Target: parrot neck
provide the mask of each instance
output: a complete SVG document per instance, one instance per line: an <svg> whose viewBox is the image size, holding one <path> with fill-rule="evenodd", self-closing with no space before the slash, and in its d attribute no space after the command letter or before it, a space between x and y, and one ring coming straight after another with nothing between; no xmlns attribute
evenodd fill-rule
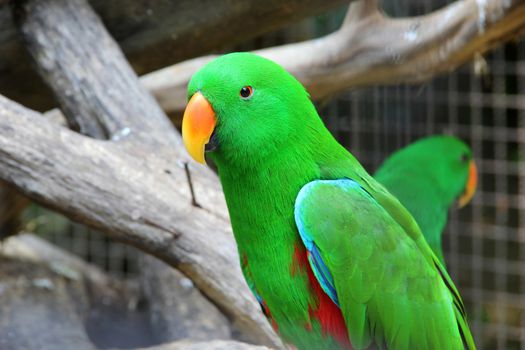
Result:
<svg viewBox="0 0 525 350"><path fill-rule="evenodd" d="M280 246L287 243L291 245L299 238L289 232L296 226L293 220L293 208L297 194L303 185L319 177L319 168L314 160L295 154L290 149L266 160L263 165L253 167L244 167L239 171L218 161L216 163L228 206L234 232L239 248L243 248L246 241L249 245ZM285 225L289 228L286 230L280 229Z"/></svg>
<svg viewBox="0 0 525 350"><path fill-rule="evenodd" d="M309 128L301 134L299 140L291 138L289 142L276 153L258 159L255 154L243 163L233 162L216 151L211 157L217 166L229 210L235 236L240 249L245 243L278 246L285 242L292 244L296 242L299 237L296 230L293 213L296 196L301 188L307 183L316 179L333 179L349 176L349 169L362 169L357 160L338 143L319 120L319 124ZM274 229L286 225L287 230Z"/></svg>

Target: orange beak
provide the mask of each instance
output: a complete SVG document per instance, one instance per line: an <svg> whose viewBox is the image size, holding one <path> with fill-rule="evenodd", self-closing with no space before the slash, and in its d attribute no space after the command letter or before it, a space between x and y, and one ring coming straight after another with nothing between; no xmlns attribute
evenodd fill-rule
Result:
<svg viewBox="0 0 525 350"><path fill-rule="evenodd" d="M212 107L206 99L200 92L196 92L191 98L186 107L183 118L182 125L182 135L184 144L188 152L193 159L200 163L205 164L205 160L204 156L206 143L208 143L216 125L216 117Z"/></svg>
<svg viewBox="0 0 525 350"><path fill-rule="evenodd" d="M470 160L469 173L466 187L464 193L460 196L458 204L459 208L461 208L468 204L472 198L475 192L477 185L477 176L478 178L477 169L474 160Z"/></svg>

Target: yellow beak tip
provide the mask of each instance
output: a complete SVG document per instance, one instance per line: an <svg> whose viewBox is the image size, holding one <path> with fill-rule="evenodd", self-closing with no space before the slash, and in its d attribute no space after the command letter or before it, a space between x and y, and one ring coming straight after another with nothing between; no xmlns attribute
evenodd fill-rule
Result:
<svg viewBox="0 0 525 350"><path fill-rule="evenodd" d="M476 164L472 159L469 168L469 173L466 188L464 192L459 199L458 204L458 208L462 208L468 204L472 199L475 193L477 185L477 177L478 177Z"/></svg>

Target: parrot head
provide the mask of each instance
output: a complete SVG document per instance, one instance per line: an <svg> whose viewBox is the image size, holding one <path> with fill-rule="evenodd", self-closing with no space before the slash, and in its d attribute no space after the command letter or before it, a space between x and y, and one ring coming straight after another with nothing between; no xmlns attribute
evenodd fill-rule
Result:
<svg viewBox="0 0 525 350"><path fill-rule="evenodd" d="M295 142L300 142L301 138L308 129L307 125L315 121L316 112L303 86L290 74L277 64L269 60L250 53L232 53L218 58L209 63L193 75L188 87L188 103L183 117L182 128L183 141L188 152L194 160L205 164L205 152L209 152L214 160L218 156L230 163L241 162L256 158L263 158L269 154L276 153Z"/></svg>
<svg viewBox="0 0 525 350"><path fill-rule="evenodd" d="M448 189L457 199L458 206L461 208L468 204L474 195L477 185L477 168L470 148L458 138L450 136L434 136L421 140L422 146L428 150L427 157L427 161L430 166L440 168L441 178L440 183L443 190Z"/></svg>
<svg viewBox="0 0 525 350"><path fill-rule="evenodd" d="M477 184L477 168L472 156L471 150L464 142L457 138L452 136L439 135L437 136L432 136L421 139L393 154L387 162L391 160L395 163L400 164L406 164L411 163L420 169L422 179L423 178L431 179L432 186L435 186L443 198L448 198L450 204L456 200L459 207L463 207L470 202L475 192ZM404 158L402 161L398 158Z"/></svg>

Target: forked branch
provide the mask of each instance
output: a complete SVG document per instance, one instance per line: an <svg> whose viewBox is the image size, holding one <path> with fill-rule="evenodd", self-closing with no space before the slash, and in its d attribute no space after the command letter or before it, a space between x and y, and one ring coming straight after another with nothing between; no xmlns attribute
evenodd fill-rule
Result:
<svg viewBox="0 0 525 350"><path fill-rule="evenodd" d="M322 99L352 88L385 84L422 82L439 74L450 71L471 60L477 54L481 54L508 40L519 37L525 32L525 0L460 0L430 14L409 18L389 18L378 8L377 1L361 0L351 4L342 27L337 31L322 38L255 51L256 53L276 61L297 77L307 88L313 99ZM142 81L158 100L165 111L171 114L179 113L184 108L187 84L193 73L215 57L205 56L176 64L143 77Z"/></svg>

